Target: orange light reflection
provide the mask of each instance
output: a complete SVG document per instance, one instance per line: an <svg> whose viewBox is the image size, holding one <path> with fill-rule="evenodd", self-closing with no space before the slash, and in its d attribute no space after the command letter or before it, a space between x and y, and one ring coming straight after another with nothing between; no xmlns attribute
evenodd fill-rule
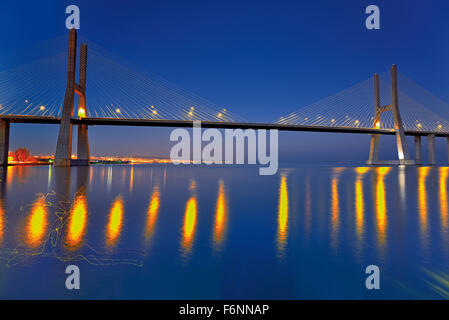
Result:
<svg viewBox="0 0 449 320"><path fill-rule="evenodd" d="M121 196L117 196L113 203L109 213L109 217L106 232L106 243L109 248L116 245L120 236L122 229L123 225L123 221L124 209L123 200Z"/></svg>

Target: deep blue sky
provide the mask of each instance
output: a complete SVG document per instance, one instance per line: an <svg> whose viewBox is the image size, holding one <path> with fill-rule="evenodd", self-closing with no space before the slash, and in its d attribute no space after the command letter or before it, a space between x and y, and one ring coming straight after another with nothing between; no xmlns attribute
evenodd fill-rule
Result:
<svg viewBox="0 0 449 320"><path fill-rule="evenodd" d="M81 12L81 35L137 65L209 100L227 107L250 121L268 122L368 78L375 72L385 71L394 63L398 65L399 70L444 100L449 102L449 44L448 1L414 0L380 0L249 1L19 1L1 1L0 38L3 49L14 50L65 34L65 7L70 4L79 5ZM281 155L282 160L311 158L350 159L364 160L367 155L369 137L327 134L288 133L280 135ZM168 131L164 129L95 127L90 130L91 154L139 154L168 156ZM57 127L14 125L11 138L11 148L23 146L31 148L33 153L53 153L55 148ZM370 31L365 28L365 7L370 4L379 5L381 12L381 30ZM391 142L384 155L389 156L393 146ZM314 150L312 157L304 150Z"/></svg>

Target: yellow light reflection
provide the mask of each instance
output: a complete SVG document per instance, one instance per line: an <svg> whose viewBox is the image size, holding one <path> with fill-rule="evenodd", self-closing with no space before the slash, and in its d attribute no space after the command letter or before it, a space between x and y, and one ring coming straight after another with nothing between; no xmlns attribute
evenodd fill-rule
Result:
<svg viewBox="0 0 449 320"><path fill-rule="evenodd" d="M227 223L227 217L228 213L227 202L223 180L219 180L219 186L218 195L216 205L215 221L214 228L214 238L215 249L219 249L224 240L226 231Z"/></svg>
<svg viewBox="0 0 449 320"><path fill-rule="evenodd" d="M281 181L279 189L279 193L278 216L278 222L277 243L278 255L281 256L283 255L286 247L288 235L288 226L289 208L289 204L287 184L287 179L285 175L281 176Z"/></svg>
<svg viewBox="0 0 449 320"><path fill-rule="evenodd" d="M158 215L160 204L160 196L159 187L155 186L153 191L149 205L147 211L146 227L145 236L147 240L151 239L152 235L153 236L156 223Z"/></svg>
<svg viewBox="0 0 449 320"><path fill-rule="evenodd" d="M386 240L387 218L387 210L385 188L385 182L384 180L386 175L390 172L391 168L389 167L378 167L376 169L377 179L375 197L376 218L378 235L379 246L384 247Z"/></svg>
<svg viewBox="0 0 449 320"><path fill-rule="evenodd" d="M428 214L427 194L426 185L426 180L429 173L430 169L429 167L420 167L418 170L418 206L420 223L420 227L421 235L424 246L426 246L426 241L428 234L428 220L427 222Z"/></svg>
<svg viewBox="0 0 449 320"><path fill-rule="evenodd" d="M123 224L123 220L124 210L123 200L121 196L117 196L113 203L109 213L109 217L106 232L106 243L108 247L115 246L119 238L122 228Z"/></svg>
<svg viewBox="0 0 449 320"><path fill-rule="evenodd" d="M184 218L184 222L182 232L182 247L185 253L190 253L194 239L196 229L197 217L197 200L195 196L192 196L188 201L186 205Z"/></svg>
<svg viewBox="0 0 449 320"><path fill-rule="evenodd" d="M47 205L44 198L42 197L35 201L32 207L30 216L29 216L26 228L26 243L30 248L35 248L41 245L44 237L46 233L48 224L48 214Z"/></svg>
<svg viewBox="0 0 449 320"><path fill-rule="evenodd" d="M131 166L130 179L130 183L129 181L130 187L130 192L132 192L133 186L134 169L134 165Z"/></svg>
<svg viewBox="0 0 449 320"><path fill-rule="evenodd" d="M448 223L448 203L447 184L447 180L449 173L449 167L442 167L440 168L439 183L440 206L441 224L443 232L443 233L447 233Z"/></svg>
<svg viewBox="0 0 449 320"><path fill-rule="evenodd" d="M338 179L337 175L334 175L331 182L331 237L331 244L334 248L338 246L338 240L339 220L339 204L338 183Z"/></svg>
<svg viewBox="0 0 449 320"><path fill-rule="evenodd" d="M76 197L73 204L71 209L68 223L66 239L66 243L67 247L71 250L76 250L82 245L86 232L87 221L88 217L88 213L86 197L84 193L79 193Z"/></svg>
<svg viewBox="0 0 449 320"><path fill-rule="evenodd" d="M16 170L18 166L7 166L6 171L7 169L6 180L6 186L10 188L12 185L15 179L14 175L15 177Z"/></svg>
<svg viewBox="0 0 449 320"><path fill-rule="evenodd" d="M364 218L365 206L363 188L363 178L364 174L368 172L371 169L367 167L359 167L355 169L357 176L355 183L355 211L356 233L358 241L362 241L361 240L363 236L364 226Z"/></svg>

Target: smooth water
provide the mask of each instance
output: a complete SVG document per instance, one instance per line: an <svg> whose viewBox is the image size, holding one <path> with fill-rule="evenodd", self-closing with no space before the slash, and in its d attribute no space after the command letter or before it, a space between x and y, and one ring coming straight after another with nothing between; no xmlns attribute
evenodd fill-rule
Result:
<svg viewBox="0 0 449 320"><path fill-rule="evenodd" d="M310 299L449 298L449 219L448 184L449 168L445 167L339 167L315 166L280 169L276 176L259 176L257 167L215 167L128 165L96 165L89 167L55 168L48 166L26 167L10 167L1 170L0 237L0 298L175 299ZM81 269L81 290L66 290L66 266L74 264ZM365 268L372 263L380 268L380 290L367 290L365 286Z"/></svg>

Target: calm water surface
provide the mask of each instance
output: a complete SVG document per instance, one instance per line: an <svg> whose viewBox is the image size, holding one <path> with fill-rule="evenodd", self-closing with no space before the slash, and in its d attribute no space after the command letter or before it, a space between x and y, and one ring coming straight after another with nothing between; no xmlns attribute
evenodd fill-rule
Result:
<svg viewBox="0 0 449 320"><path fill-rule="evenodd" d="M259 176L256 167L185 167L138 165L96 165L88 168L16 167L1 168L0 199L0 298L225 299L310 299L449 298L449 238L448 167L372 167L340 167L314 166L280 169L276 176ZM72 263L80 267L81 273L81 291L65 290L65 268ZM381 272L381 290L365 290L365 267L371 264L379 265Z"/></svg>

